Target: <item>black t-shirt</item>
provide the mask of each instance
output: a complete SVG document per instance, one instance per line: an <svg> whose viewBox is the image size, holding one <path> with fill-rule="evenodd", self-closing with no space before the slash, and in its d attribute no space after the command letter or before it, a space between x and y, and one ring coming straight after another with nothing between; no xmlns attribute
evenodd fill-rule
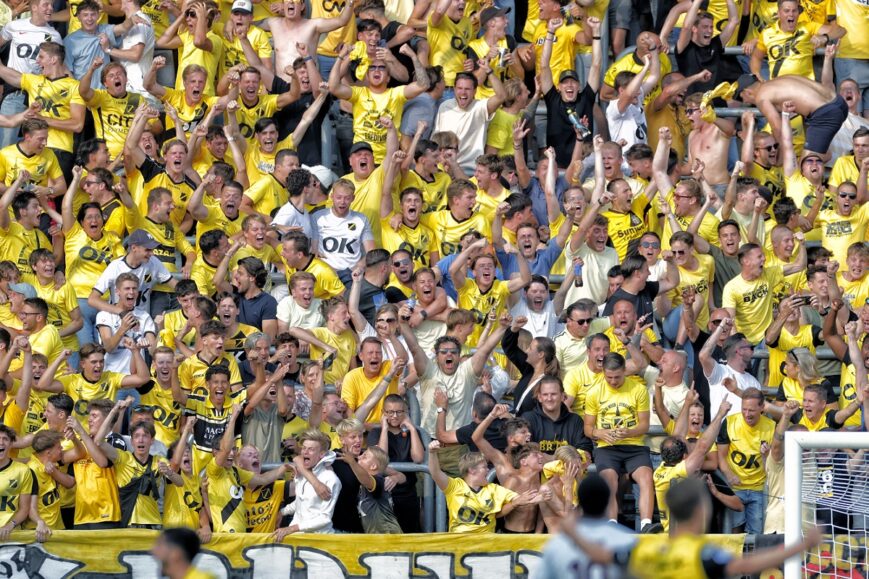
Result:
<svg viewBox="0 0 869 579"><path fill-rule="evenodd" d="M620 288L607 300L602 316L608 316L612 314L614 304L618 301L626 299L632 302L635 306L637 319L649 314L644 323L649 323L653 321L652 315L654 311L653 308L653 302L659 291L659 282L646 282L644 288L636 295L630 293Z"/></svg>
<svg viewBox="0 0 869 579"><path fill-rule="evenodd" d="M699 359L699 353L711 335L701 330L698 335L698 337L692 344L694 355L693 369L694 383L694 388L698 393L700 402L704 405L704 424L709 424L711 419L710 412L709 384ZM713 351L712 356L713 360L722 364L726 364L727 362L722 348L716 345Z"/></svg>
<svg viewBox="0 0 869 579"><path fill-rule="evenodd" d="M276 315L277 303L274 297L267 293L261 291L257 296L251 299L245 298L241 294L237 294L239 298L239 308L238 321L262 330L263 321L276 320Z"/></svg>
<svg viewBox="0 0 869 579"><path fill-rule="evenodd" d="M412 462L411 453L411 438L409 433L404 433L394 434L388 431L388 455L390 462ZM400 498L417 497L416 488L416 483L417 477L415 472L404 473L406 477L406 482L395 486L391 492L392 498ZM367 443L369 447L378 445L382 428L378 426L373 428L369 432L367 439Z"/></svg>
<svg viewBox="0 0 869 579"><path fill-rule="evenodd" d="M333 98L330 94L326 99L314 121L296 147L299 154L301 163L308 166L322 165L322 150L321 128L329 112ZM278 139L282 140L291 134L298 125L304 113L315 100L312 93L303 93L299 99L276 113L273 117L278 127ZM289 91L289 84L276 75L273 80L271 94L281 94Z"/></svg>
<svg viewBox="0 0 869 579"><path fill-rule="evenodd" d="M594 91L586 84L584 88L580 90L575 102L569 103L564 101L554 85L544 96L547 109L547 145L555 148L557 164L561 168L566 168L570 163L576 141L576 134L569 118L570 112L575 112L580 119L587 117L589 123L593 123L593 108L595 97Z"/></svg>
<svg viewBox="0 0 869 579"><path fill-rule="evenodd" d="M361 486L357 478L348 464L339 458L332 465L333 470L341 482L341 489L335 504L332 520L334 529L349 533L364 533L358 510L359 491Z"/></svg>
<svg viewBox="0 0 869 579"><path fill-rule="evenodd" d="M360 312L366 319L370 325L374 328L377 309L388 301L384 289L372 284L363 278L360 293L360 297L358 307ZM347 288L348 296L352 286L352 282ZM363 328L357 328L360 332Z"/></svg>
<svg viewBox="0 0 869 579"><path fill-rule="evenodd" d="M500 418L494 420L489 426L484 434L484 438L497 450L501 452L506 452L507 444L507 440L503 431L503 427L505 420ZM459 444L467 445L470 451L475 452L479 450L472 440L472 435L479 424L473 422L456 429L456 438Z"/></svg>
<svg viewBox="0 0 869 579"><path fill-rule="evenodd" d="M691 76L705 70L712 72L712 78L706 82L696 82L689 88L688 93L703 92L714 89L719 83L719 64L725 52L719 36L715 35L708 46L702 47L690 40L683 52L676 52L676 59L679 71L687 77Z"/></svg>

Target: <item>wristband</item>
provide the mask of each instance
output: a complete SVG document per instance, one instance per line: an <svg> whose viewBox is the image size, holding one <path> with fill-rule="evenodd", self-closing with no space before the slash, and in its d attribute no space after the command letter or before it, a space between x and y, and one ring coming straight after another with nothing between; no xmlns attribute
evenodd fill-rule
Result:
<svg viewBox="0 0 869 579"><path fill-rule="evenodd" d="M313 59L310 55L308 56L303 58L303 62L308 62L313 60Z"/></svg>

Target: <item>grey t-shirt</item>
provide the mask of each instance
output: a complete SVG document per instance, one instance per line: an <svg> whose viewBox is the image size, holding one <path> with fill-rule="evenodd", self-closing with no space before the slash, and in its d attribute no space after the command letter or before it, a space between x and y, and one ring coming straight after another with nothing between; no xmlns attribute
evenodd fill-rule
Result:
<svg viewBox="0 0 869 579"><path fill-rule="evenodd" d="M383 475L374 475L375 487L373 491L366 489L364 485L360 485L358 509L362 525L366 533L373 534L401 534L402 530L398 523L394 513L391 494L385 490L385 479Z"/></svg>

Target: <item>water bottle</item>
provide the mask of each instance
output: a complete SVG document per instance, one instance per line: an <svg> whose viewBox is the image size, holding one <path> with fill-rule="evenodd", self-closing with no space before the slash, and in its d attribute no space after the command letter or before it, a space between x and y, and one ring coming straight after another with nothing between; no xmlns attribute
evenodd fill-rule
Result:
<svg viewBox="0 0 869 579"><path fill-rule="evenodd" d="M582 269L582 265L578 263L574 263L574 283L575 287L583 287Z"/></svg>
<svg viewBox="0 0 869 579"><path fill-rule="evenodd" d="M412 297L406 301L406 304L412 313L415 308L417 304L417 300ZM410 317L404 317L403 315L402 320L406 321L410 319Z"/></svg>

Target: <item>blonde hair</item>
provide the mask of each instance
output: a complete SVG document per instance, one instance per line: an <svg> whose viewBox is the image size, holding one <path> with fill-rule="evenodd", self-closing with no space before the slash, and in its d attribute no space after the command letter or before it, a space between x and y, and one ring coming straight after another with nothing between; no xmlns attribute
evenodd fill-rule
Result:
<svg viewBox="0 0 869 579"><path fill-rule="evenodd" d="M370 446L367 450L377 465L377 474L383 474L388 466L389 460L388 454L379 447L375 446Z"/></svg>
<svg viewBox="0 0 869 579"><path fill-rule="evenodd" d="M466 476L470 469L482 463L486 463L485 457L479 452L468 452L459 459L459 473L461 477Z"/></svg>
<svg viewBox="0 0 869 579"><path fill-rule="evenodd" d="M353 433L364 433L364 424L357 418L348 418L341 421L335 428L336 433L342 438L347 435Z"/></svg>

